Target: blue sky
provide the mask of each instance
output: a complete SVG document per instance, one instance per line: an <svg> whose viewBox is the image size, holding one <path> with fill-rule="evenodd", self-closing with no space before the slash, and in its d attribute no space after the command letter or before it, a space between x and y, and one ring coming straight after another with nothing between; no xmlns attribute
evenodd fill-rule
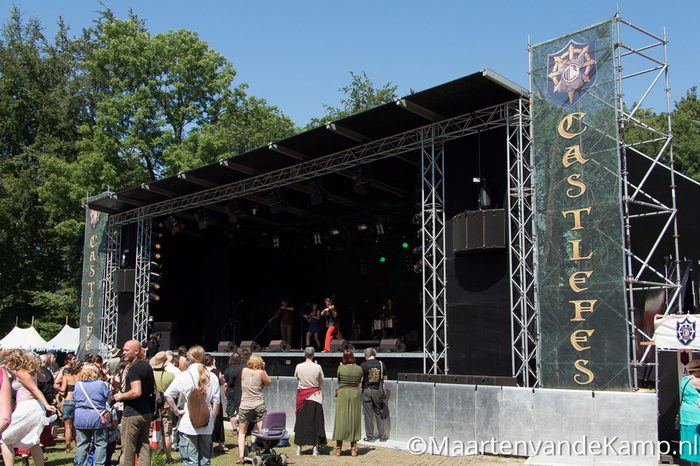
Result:
<svg viewBox="0 0 700 466"><path fill-rule="evenodd" d="M618 8L622 19L658 36L667 35L671 105L684 96L689 87L699 85L700 1L598 0L573 2L536 0L515 2L498 0L480 1L355 0L351 1L282 0L262 1L103 0L120 18L126 17L129 7L146 21L151 34L184 28L198 32L200 38L228 59L238 71L235 83L249 83L248 92L276 105L298 125L305 125L310 119L324 114L323 104L339 106L339 88L351 82L349 72L365 72L378 88L388 82L398 85L398 95L423 90L471 74L487 67L524 87L528 87L528 36L534 45L613 17ZM39 15L48 35L54 34L57 17L61 14L76 35L95 18L101 7L97 0L16 0L7 4L2 18L6 18L11 4L20 6L25 15ZM625 81L625 100L629 103L640 99L651 83L650 75ZM660 112L666 110L664 82L653 88L644 105ZM622 43L638 48L651 42L629 28L623 28ZM630 60L630 70L638 65Z"/></svg>

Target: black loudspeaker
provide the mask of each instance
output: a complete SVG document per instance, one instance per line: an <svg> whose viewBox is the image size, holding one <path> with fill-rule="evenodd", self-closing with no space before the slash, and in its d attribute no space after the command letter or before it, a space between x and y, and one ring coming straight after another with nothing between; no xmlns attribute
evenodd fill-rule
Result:
<svg viewBox="0 0 700 466"><path fill-rule="evenodd" d="M114 280L113 284L115 293L134 292L135 282L135 269L120 269L115 271L113 276Z"/></svg>
<svg viewBox="0 0 700 466"><path fill-rule="evenodd" d="M253 341L242 341L239 347L241 349L248 349L253 353L257 352L261 350L261 347L257 342Z"/></svg>
<svg viewBox="0 0 700 466"><path fill-rule="evenodd" d="M272 352L287 352L291 349L289 343L284 340L272 340L269 345L269 351Z"/></svg>
<svg viewBox="0 0 700 466"><path fill-rule="evenodd" d="M506 249L506 209L492 209L488 210L470 211L459 214L452 218L452 249L454 254L480 252L492 250Z"/></svg>
<svg viewBox="0 0 700 466"><path fill-rule="evenodd" d="M408 381L415 382L420 381L421 375L423 374L411 373L399 373L398 376L398 381Z"/></svg>
<svg viewBox="0 0 700 466"><path fill-rule="evenodd" d="M344 339L335 339L331 341L330 348L330 352L336 352L348 350L354 350L354 346L348 341Z"/></svg>
<svg viewBox="0 0 700 466"><path fill-rule="evenodd" d="M218 343L217 352L231 353L236 352L238 348L236 346L232 341L221 341Z"/></svg>
<svg viewBox="0 0 700 466"><path fill-rule="evenodd" d="M397 339L382 339L379 348L380 352L405 352L406 346L401 340Z"/></svg>

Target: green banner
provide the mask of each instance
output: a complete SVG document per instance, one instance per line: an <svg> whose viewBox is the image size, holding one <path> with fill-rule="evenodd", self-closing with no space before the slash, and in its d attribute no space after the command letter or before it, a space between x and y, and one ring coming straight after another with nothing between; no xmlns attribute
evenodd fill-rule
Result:
<svg viewBox="0 0 700 466"><path fill-rule="evenodd" d="M532 90L532 122L537 242L537 273L540 323L540 380L543 388L630 389L628 350L621 199L614 55L614 22L610 20L569 35L533 46L531 50Z"/></svg>
<svg viewBox="0 0 700 466"><path fill-rule="evenodd" d="M100 330L103 306L103 280L105 264L105 229L107 222L107 214L88 209L86 213L83 269L81 299L80 328L80 344L77 357L81 358L87 354L95 354L99 352L100 336Z"/></svg>

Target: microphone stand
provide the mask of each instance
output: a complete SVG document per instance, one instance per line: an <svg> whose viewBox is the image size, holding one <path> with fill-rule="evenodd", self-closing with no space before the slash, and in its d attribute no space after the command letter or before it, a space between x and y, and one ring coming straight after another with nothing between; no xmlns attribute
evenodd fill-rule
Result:
<svg viewBox="0 0 700 466"><path fill-rule="evenodd" d="M239 300L232 312L231 318L232 328L232 339L234 343L238 341L236 338L237 325L238 321L237 317L237 313L240 306L243 302L243 300Z"/></svg>
<svg viewBox="0 0 700 466"><path fill-rule="evenodd" d="M258 337L263 333L272 322L280 313L281 311L281 307L262 329L252 340L257 342Z"/></svg>

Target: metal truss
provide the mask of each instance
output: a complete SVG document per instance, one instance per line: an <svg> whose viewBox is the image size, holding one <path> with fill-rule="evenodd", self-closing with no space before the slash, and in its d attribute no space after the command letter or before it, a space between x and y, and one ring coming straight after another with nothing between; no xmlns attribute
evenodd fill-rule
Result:
<svg viewBox="0 0 700 466"><path fill-rule="evenodd" d="M150 261L152 224L151 220L140 215L137 224L136 259L135 276L134 301L133 315L132 338L140 342L146 341L148 336L149 302L150 270Z"/></svg>
<svg viewBox="0 0 700 466"><path fill-rule="evenodd" d="M436 137L437 127L424 129L421 135L423 142L421 149L422 187L421 217L422 271L423 290L422 294L423 332L423 373L448 374L447 351L447 321L445 237L444 186L444 144Z"/></svg>
<svg viewBox="0 0 700 466"><path fill-rule="evenodd" d="M529 387L539 387L539 324L535 268L536 262L536 240L534 219L534 200L530 124L531 118L529 101L521 99L508 107L509 117L507 144L509 188L508 204L509 218L509 258L511 294L512 375L516 377L520 386Z"/></svg>
<svg viewBox="0 0 700 466"><path fill-rule="evenodd" d="M615 21L617 38L616 47L616 82L618 93L619 140L622 171L621 178L623 198L623 220L625 239L625 276L628 304L629 350L633 390L638 388L638 367L645 362L650 352L649 346L640 359L637 350L637 336L650 340L654 338L635 325L635 293L657 290L671 297L665 302L667 314L680 298L680 256L679 252L674 160L672 145L671 107L669 92L667 49L667 39L652 34L623 20L616 14ZM666 110L668 129L653 128L641 121L637 114L645 100L654 89L658 90L663 84L666 97ZM664 221L651 248L647 251L634 252L631 247L634 235L632 220L651 216L660 216ZM668 173L670 202L662 202L644 190L652 172ZM623 85L633 78L643 78L648 86L632 109L628 109L623 103ZM630 156L646 158L651 163L649 168L637 185L628 180L627 168ZM668 274L654 267L651 263L664 264L662 253L658 249L661 241L670 235L673 242L674 252L672 273ZM630 142L627 135L633 127L645 135L641 142ZM632 46L622 40L623 33L640 41Z"/></svg>
<svg viewBox="0 0 700 466"><path fill-rule="evenodd" d="M108 354L110 349L117 346L117 324L118 320L117 301L117 295L114 288L114 274L119 268L119 259L121 254L120 241L120 237L121 229L108 223L105 233L106 255L102 282L103 284L103 304L104 310L101 317L100 336L100 354L105 358Z"/></svg>

